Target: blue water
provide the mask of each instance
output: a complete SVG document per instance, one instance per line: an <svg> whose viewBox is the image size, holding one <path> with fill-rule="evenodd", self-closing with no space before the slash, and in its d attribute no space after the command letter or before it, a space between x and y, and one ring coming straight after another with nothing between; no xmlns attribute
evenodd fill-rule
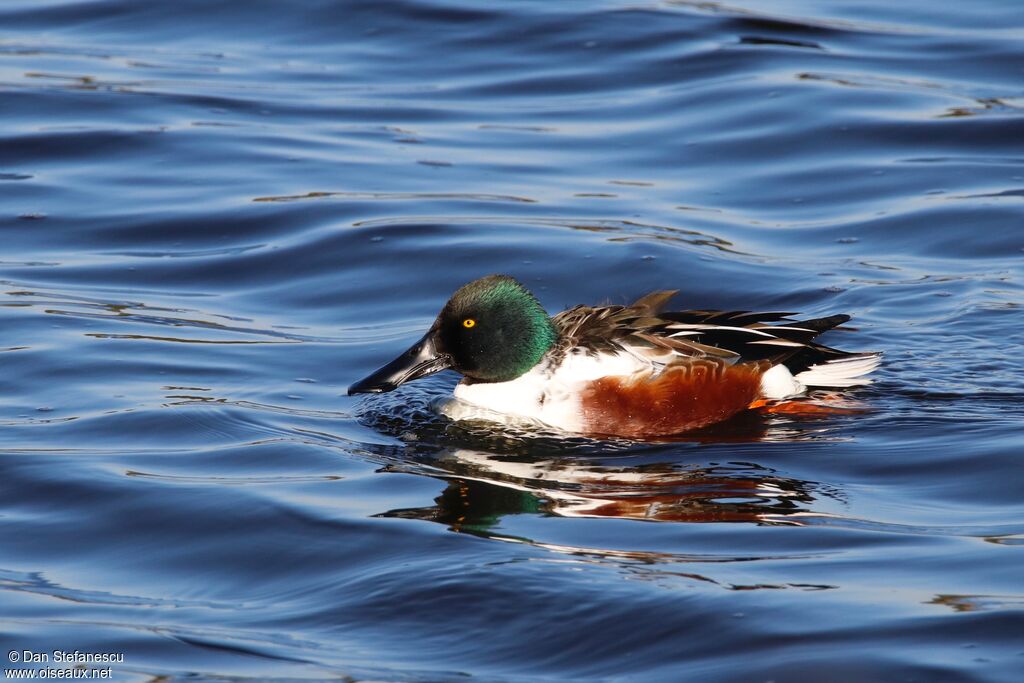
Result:
<svg viewBox="0 0 1024 683"><path fill-rule="evenodd" d="M815 683L1024 681L1024 317L1024 9L1012 0L946 4L918 1L557 2L428 0L382 3L231 1L7 0L0 10L0 650L123 652L115 680L660 681ZM447 423L432 407L457 381L447 372L380 397L346 397L346 387L415 341L458 285L493 271L518 276L552 312L577 303L623 302L653 289L680 288L680 307L851 313L856 331L830 333L827 344L887 354L873 386L844 393L849 415L749 416L669 442L602 442Z"/></svg>

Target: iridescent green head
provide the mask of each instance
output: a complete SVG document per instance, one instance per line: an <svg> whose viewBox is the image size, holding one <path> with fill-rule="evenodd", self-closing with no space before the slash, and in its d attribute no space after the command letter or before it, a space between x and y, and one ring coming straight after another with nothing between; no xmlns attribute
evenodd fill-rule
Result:
<svg viewBox="0 0 1024 683"><path fill-rule="evenodd" d="M456 292L442 310L436 323L440 345L453 359L452 367L466 376L485 382L500 382L515 379L534 367L555 342L557 334L547 313L531 293L513 278L502 275L491 275L465 285Z"/></svg>
<svg viewBox="0 0 1024 683"><path fill-rule="evenodd" d="M532 294L512 277L492 274L463 286L451 297L426 335L416 344L390 364L350 387L348 394L389 391L403 383L449 367L476 381L499 382L510 381L522 375L538 364L557 339L557 333L547 313Z"/></svg>

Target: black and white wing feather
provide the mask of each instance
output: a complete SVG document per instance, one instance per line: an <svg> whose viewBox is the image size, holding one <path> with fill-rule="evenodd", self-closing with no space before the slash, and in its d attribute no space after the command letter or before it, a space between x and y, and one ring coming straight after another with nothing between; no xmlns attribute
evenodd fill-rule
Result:
<svg viewBox="0 0 1024 683"><path fill-rule="evenodd" d="M848 358L875 356L845 352L814 343L817 336L848 321L848 315L837 315L800 321L791 321L792 313L780 312L725 311L703 310L662 311L676 291L659 291L646 295L629 306L615 305L599 307L578 306L556 315L552 321L561 334L563 353L571 349L597 354L626 352L642 356L652 362L667 365L696 358L716 358L729 363L763 361L784 365L795 374L816 365Z"/></svg>

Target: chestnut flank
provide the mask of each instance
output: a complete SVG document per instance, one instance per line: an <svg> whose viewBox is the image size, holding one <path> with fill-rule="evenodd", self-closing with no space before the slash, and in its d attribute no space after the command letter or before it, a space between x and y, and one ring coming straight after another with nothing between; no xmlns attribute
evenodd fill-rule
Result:
<svg viewBox="0 0 1024 683"><path fill-rule="evenodd" d="M632 437L645 437L676 434L724 420L749 407L760 395L760 379L769 366L765 361L730 365L718 359L698 359L667 368L657 375L646 373L637 375L605 377L592 382L583 390L581 406L586 429L589 433Z"/></svg>

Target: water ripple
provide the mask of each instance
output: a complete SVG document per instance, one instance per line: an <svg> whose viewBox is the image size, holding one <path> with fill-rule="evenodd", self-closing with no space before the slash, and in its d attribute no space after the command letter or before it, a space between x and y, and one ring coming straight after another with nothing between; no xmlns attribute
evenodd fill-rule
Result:
<svg viewBox="0 0 1024 683"><path fill-rule="evenodd" d="M1020 425L1023 418L1021 249L1022 17L1017 3L983 0L937 10L927 2L696 1L472 4L459 0L273 3L44 0L0 3L0 188L0 324L2 614L12 649L125 651L117 676L144 679L481 681L744 680L797 680L1017 683L1020 669ZM381 396L347 397L347 386L418 339L456 286L493 271L519 277L551 313L579 303L623 302L653 289L678 288L680 307L852 314L852 323L822 341L844 348L887 352L875 384L843 393L847 413L813 416L751 413L691 434L642 442L577 438L534 426L450 421L437 411L457 379L447 372Z"/></svg>

